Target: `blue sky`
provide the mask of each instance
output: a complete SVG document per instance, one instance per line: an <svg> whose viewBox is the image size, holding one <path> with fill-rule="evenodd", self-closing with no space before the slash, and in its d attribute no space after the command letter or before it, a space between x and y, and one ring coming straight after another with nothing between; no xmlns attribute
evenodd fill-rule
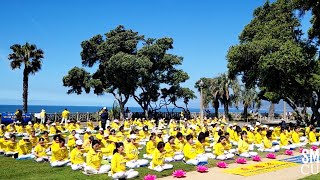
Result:
<svg viewBox="0 0 320 180"><path fill-rule="evenodd" d="M175 40L173 53L184 57L183 65L179 67L186 71L191 78L183 85L194 89L194 83L201 77L212 77L227 71L225 56L229 47L238 43L238 36L246 24L250 22L254 8L263 4L266 0L240 0L220 1L204 0L200 1L164 0L159 1L141 0L107 1L89 0L65 1L60 0L50 1L30 0L3 1L0 7L0 75L1 79L0 96L0 104L22 104L22 70L11 71L7 57L10 52L9 47L14 44L27 42L35 44L45 52L42 70L34 76L29 77L29 104L64 105L111 105L114 100L112 95L97 96L93 94L75 95L66 95L67 88L62 86L62 78L73 66L81 66L80 54L81 50L80 43L97 34L103 34L121 24L140 33L152 38L171 37ZM190 103L190 107L198 107L199 100L195 100ZM127 105L132 106L138 106L132 98Z"/></svg>

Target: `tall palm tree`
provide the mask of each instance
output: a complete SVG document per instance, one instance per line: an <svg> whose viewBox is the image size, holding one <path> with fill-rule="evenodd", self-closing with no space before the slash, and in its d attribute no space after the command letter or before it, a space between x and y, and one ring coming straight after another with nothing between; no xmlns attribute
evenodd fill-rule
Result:
<svg viewBox="0 0 320 180"><path fill-rule="evenodd" d="M23 76L23 95L22 93L23 99L23 111L27 113L28 103L28 82L29 74L33 74L33 75L41 69L42 63L42 58L44 58L44 53L41 49L37 49L36 45L35 45L27 43L24 45L15 44L10 47L10 49L14 52L10 54L9 55L8 59L12 62L10 64L12 69L20 69L22 65L23 67L24 65Z"/></svg>
<svg viewBox="0 0 320 180"><path fill-rule="evenodd" d="M240 87L238 80L236 78L234 79L229 78L229 76L225 73L217 77L212 79L211 90L212 94L220 100L221 104L223 104L224 108L224 113L226 118L230 117L229 116L229 106L233 105L232 104L233 99L239 95Z"/></svg>
<svg viewBox="0 0 320 180"><path fill-rule="evenodd" d="M244 110L243 111L243 117L246 118L247 118L248 114L248 108L254 108L259 109L261 105L261 101L258 97L258 93L255 88L245 88L245 87L241 89L240 94L240 101L242 102Z"/></svg>

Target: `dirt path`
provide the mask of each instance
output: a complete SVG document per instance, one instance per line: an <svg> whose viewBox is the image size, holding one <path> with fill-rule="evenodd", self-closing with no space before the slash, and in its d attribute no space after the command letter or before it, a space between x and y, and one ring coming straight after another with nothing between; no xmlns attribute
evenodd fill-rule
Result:
<svg viewBox="0 0 320 180"><path fill-rule="evenodd" d="M223 172L224 169L221 169L217 167L211 168L210 168L208 173L199 173L195 171L191 172L187 172L187 177L182 179L187 180L192 180L196 179L207 180L212 180L213 178L217 179L230 180L239 180L237 179L243 180L241 179L250 180L283 180L294 180L302 178L308 176L312 175L310 169L311 168L306 167L304 168L305 174L302 173L301 170L302 165L298 165L300 166L296 166L282 169L267 173L264 173L252 176L246 177L238 175L228 174ZM247 166L245 165L233 164L229 164L229 168L235 168L241 166ZM277 158L278 160L288 158L288 156L282 155L278 155ZM170 177L161 178L159 179L166 180L176 179L176 178ZM263 162L270 161L270 159L263 158L262 160ZM248 161L247 165L256 163L258 162ZM295 153L295 156L299 155L299 153ZM317 164L313 164L315 168Z"/></svg>

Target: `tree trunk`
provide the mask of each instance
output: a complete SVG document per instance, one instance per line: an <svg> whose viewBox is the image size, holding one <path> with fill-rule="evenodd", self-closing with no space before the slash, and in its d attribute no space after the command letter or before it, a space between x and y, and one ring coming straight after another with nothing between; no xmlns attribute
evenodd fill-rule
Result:
<svg viewBox="0 0 320 180"><path fill-rule="evenodd" d="M143 110L145 115L146 120L149 116L148 115L148 106L144 105L146 106L143 106Z"/></svg>
<svg viewBox="0 0 320 180"><path fill-rule="evenodd" d="M224 108L225 118L229 120L229 113L228 104L225 100L224 104Z"/></svg>
<svg viewBox="0 0 320 180"><path fill-rule="evenodd" d="M248 116L248 105L244 105L243 116L243 118L247 118Z"/></svg>
<svg viewBox="0 0 320 180"><path fill-rule="evenodd" d="M218 113L219 107L219 101L218 100L214 100L213 104L214 106L215 113L215 117L219 118L219 111Z"/></svg>
<svg viewBox="0 0 320 180"><path fill-rule="evenodd" d="M23 110L26 114L28 110L28 74L26 66L26 64L23 72L23 96L22 94L23 98Z"/></svg>
<svg viewBox="0 0 320 180"><path fill-rule="evenodd" d="M125 118L124 111L124 107L125 103L118 101L119 102L120 110L120 120L124 120Z"/></svg>
<svg viewBox="0 0 320 180"><path fill-rule="evenodd" d="M270 101L269 114L268 112L268 117L269 121L271 118L273 121L274 117L274 114L275 104L271 102Z"/></svg>

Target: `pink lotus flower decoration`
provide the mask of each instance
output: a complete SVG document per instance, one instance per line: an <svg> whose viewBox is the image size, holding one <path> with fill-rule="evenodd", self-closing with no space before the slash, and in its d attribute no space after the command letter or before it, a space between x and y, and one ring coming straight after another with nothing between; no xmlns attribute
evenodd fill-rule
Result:
<svg viewBox="0 0 320 180"><path fill-rule="evenodd" d="M228 164L223 161L221 161L217 163L217 166L220 168L227 168Z"/></svg>
<svg viewBox="0 0 320 180"><path fill-rule="evenodd" d="M318 147L313 145L311 148L314 152L315 151L319 148Z"/></svg>
<svg viewBox="0 0 320 180"><path fill-rule="evenodd" d="M144 176L144 180L156 180L156 175L152 175L148 174L149 175Z"/></svg>
<svg viewBox="0 0 320 180"><path fill-rule="evenodd" d="M266 155L267 158L272 159L276 159L276 155L272 153L270 153Z"/></svg>
<svg viewBox="0 0 320 180"><path fill-rule="evenodd" d="M208 167L204 166L197 166L197 171L201 173L208 172Z"/></svg>
<svg viewBox="0 0 320 180"><path fill-rule="evenodd" d="M181 170L175 170L172 175L174 177L181 178L186 176L186 172L184 170L180 169Z"/></svg>
<svg viewBox="0 0 320 180"><path fill-rule="evenodd" d="M285 154L288 155L293 155L293 151L291 150L285 150Z"/></svg>
<svg viewBox="0 0 320 180"><path fill-rule="evenodd" d="M235 162L238 164L246 164L247 160L244 158L237 158Z"/></svg>
<svg viewBox="0 0 320 180"><path fill-rule="evenodd" d="M299 152L302 153L302 152L304 149L305 148L300 148Z"/></svg>
<svg viewBox="0 0 320 180"><path fill-rule="evenodd" d="M257 161L257 162L261 161L261 157L257 155L255 156L253 156L252 159L253 161Z"/></svg>

